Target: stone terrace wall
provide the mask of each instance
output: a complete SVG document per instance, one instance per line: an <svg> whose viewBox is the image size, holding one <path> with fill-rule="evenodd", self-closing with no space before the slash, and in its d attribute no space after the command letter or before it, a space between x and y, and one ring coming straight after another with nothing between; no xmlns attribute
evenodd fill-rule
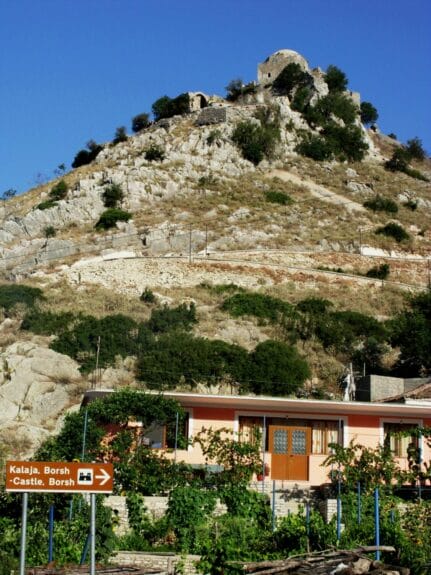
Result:
<svg viewBox="0 0 431 575"><path fill-rule="evenodd" d="M124 565L140 567L151 569L155 569L168 574L173 574L181 571L185 575L195 575L197 572L195 565L200 558L198 555L188 555L184 557L171 553L131 552L133 551L119 551L111 561L118 565Z"/></svg>

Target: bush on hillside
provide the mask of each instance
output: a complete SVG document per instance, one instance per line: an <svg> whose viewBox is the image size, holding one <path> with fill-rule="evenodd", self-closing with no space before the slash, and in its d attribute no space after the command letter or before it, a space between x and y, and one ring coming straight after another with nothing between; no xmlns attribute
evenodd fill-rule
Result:
<svg viewBox="0 0 431 575"><path fill-rule="evenodd" d="M365 156L366 152L368 149L368 145L363 138L361 129L355 125L349 125L344 127L336 125L335 123L328 123L323 132L323 135L334 155L338 160L342 161L349 160L347 161L357 162L361 161Z"/></svg>
<svg viewBox="0 0 431 575"><path fill-rule="evenodd" d="M46 226L43 231L44 231L45 238L51 238L56 236L56 230L53 225L52 227L50 224L50 226Z"/></svg>
<svg viewBox="0 0 431 575"><path fill-rule="evenodd" d="M334 116L342 120L346 125L354 122L358 115L358 109L352 99L342 92L332 92L320 98L314 107L313 111L315 115L314 118L314 123L323 126Z"/></svg>
<svg viewBox="0 0 431 575"><path fill-rule="evenodd" d="M49 196L52 201L58 201L63 199L67 196L68 188L67 184L64 180L60 180L49 192Z"/></svg>
<svg viewBox="0 0 431 575"><path fill-rule="evenodd" d="M149 161L163 161L165 157L165 153L164 149L160 146L153 143L150 147L145 150L145 159Z"/></svg>
<svg viewBox="0 0 431 575"><path fill-rule="evenodd" d="M120 209L116 208L109 208L103 212L95 226L96 230L106 230L115 227L117 222L120 221L126 222L130 220L132 216L131 214Z"/></svg>
<svg viewBox="0 0 431 575"><path fill-rule="evenodd" d="M135 134L136 133L144 129L145 129L151 125L151 120L150 122L149 114L145 113L142 113L137 115L132 118L132 130Z"/></svg>
<svg viewBox="0 0 431 575"><path fill-rule="evenodd" d="M286 95L290 97L295 88L302 88L306 86L310 83L310 77L308 73L304 71L298 63L289 63L280 73L274 81L272 87L273 91L280 95Z"/></svg>
<svg viewBox="0 0 431 575"><path fill-rule="evenodd" d="M171 98L167 96L163 96L154 102L152 106L152 111L156 122L157 121L164 118L169 118L176 115L182 115L188 113L190 104L189 100L189 96L186 92L174 98Z"/></svg>
<svg viewBox="0 0 431 575"><path fill-rule="evenodd" d="M70 325L80 317L71 312L57 312L45 311L35 307L26 314L21 324L21 329L41 335L58 335L68 329Z"/></svg>
<svg viewBox="0 0 431 575"><path fill-rule="evenodd" d="M279 127L277 122L268 122L259 124L249 121L245 121L237 124L232 134L232 139L241 152L243 157L255 165L259 164L265 157L269 159L272 155L276 144L280 137Z"/></svg>
<svg viewBox="0 0 431 575"><path fill-rule="evenodd" d="M243 380L244 369L247 362L247 351L241 347L217 340L208 340L204 338L194 337L186 332L181 333L181 338L176 332L162 334L142 351L138 354L137 369L137 378L151 388L160 390L173 388L180 384L194 386L199 382L213 384L226 379L238 382Z"/></svg>
<svg viewBox="0 0 431 575"><path fill-rule="evenodd" d="M83 149L78 152L75 157L72 163L72 168L77 168L81 166L86 165L92 162L102 150L103 148L101 145L97 144L94 140L90 140L87 144L87 149Z"/></svg>
<svg viewBox="0 0 431 575"><path fill-rule="evenodd" d="M301 139L295 149L300 155L311 158L316 161L324 161L333 158L333 152L329 143L323 136L307 133L302 135Z"/></svg>
<svg viewBox="0 0 431 575"><path fill-rule="evenodd" d="M311 376L311 372L306 360L302 358L294 347L290 346L283 342L269 340L260 343L250 355L250 359L248 365L248 371L247 386L255 393L264 395L279 396L284 396L296 393L303 385L306 379Z"/></svg>
<svg viewBox="0 0 431 575"><path fill-rule="evenodd" d="M4 285L0 285L0 308L2 308L8 312L17 304L23 304L29 307L34 306L37 301L43 301L45 298L41 289L23 285L12 284L14 285L2 284Z"/></svg>
<svg viewBox="0 0 431 575"><path fill-rule="evenodd" d="M256 92L256 86L254 82L251 82L247 84L244 84L241 78L236 78L229 82L225 89L226 89L226 99L229 101L235 101L242 96Z"/></svg>
<svg viewBox="0 0 431 575"><path fill-rule="evenodd" d="M406 232L402 226L394 222L390 222L384 226L378 228L375 232L376 234L381 235L392 238L399 243L403 241L410 239L410 235Z"/></svg>
<svg viewBox="0 0 431 575"><path fill-rule="evenodd" d="M69 329L63 330L58 334L58 338L51 344L51 348L60 353L68 355L80 363L82 372L88 372L95 368L97 351L99 345L99 368L114 364L116 356L126 357L136 352L138 341L137 333L138 329L137 323L129 317L119 314L107 316L101 319L97 319L91 316L81 316Z"/></svg>
<svg viewBox="0 0 431 575"><path fill-rule="evenodd" d="M374 124L378 118L378 113L376 108L369 102L363 101L360 105L360 115L362 123L366 125Z"/></svg>
<svg viewBox="0 0 431 575"><path fill-rule="evenodd" d="M389 213L398 213L398 207L396 202L389 198L386 198L378 194L373 198L368 200L363 203L364 207L371 209L373 211L383 211Z"/></svg>
<svg viewBox="0 0 431 575"><path fill-rule="evenodd" d="M279 191L275 190L269 190L265 192L265 196L266 200L272 203L276 203L282 205L289 205L293 203L292 199L289 195L284 192Z"/></svg>
<svg viewBox="0 0 431 575"><path fill-rule="evenodd" d="M113 145L124 142L128 140L126 127L125 126L121 126L116 128L116 131L113 139L112 142Z"/></svg>
<svg viewBox="0 0 431 575"><path fill-rule="evenodd" d="M328 86L330 92L343 91L347 90L348 79L345 73L337 67L333 65L329 65L327 68L324 79Z"/></svg>
<svg viewBox="0 0 431 575"><path fill-rule="evenodd" d="M120 185L115 183L106 187L102 195L103 202L105 207L110 208L116 208L119 202L120 204L124 198L124 194Z"/></svg>
<svg viewBox="0 0 431 575"><path fill-rule="evenodd" d="M49 209L55 207L57 204L57 202L53 200L47 200L40 203L36 206L36 209L43 210Z"/></svg>
<svg viewBox="0 0 431 575"><path fill-rule="evenodd" d="M182 304L174 308L165 307L160 309L153 309L148 325L152 332L156 334L178 329L183 330L188 330L192 329L193 325L197 323L195 306L192 302L189 306Z"/></svg>
<svg viewBox="0 0 431 575"><path fill-rule="evenodd" d="M423 147L422 142L417 136L415 138L408 140L405 147L406 150L411 159L415 159L421 161L423 161L426 157L426 153Z"/></svg>
<svg viewBox="0 0 431 575"><path fill-rule="evenodd" d="M234 317L238 317L248 315L256 317L260 319L266 319L273 323L279 320L282 315L288 315L292 313L294 307L288 303L268 295L257 293L237 293L224 301L221 307L225 311L229 312Z"/></svg>
<svg viewBox="0 0 431 575"><path fill-rule="evenodd" d="M383 263L383 264L378 265L371 268L366 272L366 276L372 278L374 278L384 280L388 278L390 273L390 268L388 264Z"/></svg>

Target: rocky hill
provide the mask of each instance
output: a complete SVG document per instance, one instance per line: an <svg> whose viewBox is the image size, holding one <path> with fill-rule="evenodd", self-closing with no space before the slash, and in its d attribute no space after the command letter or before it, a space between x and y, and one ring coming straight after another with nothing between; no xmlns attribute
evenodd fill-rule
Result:
<svg viewBox="0 0 431 575"><path fill-rule="evenodd" d="M103 145L95 160L3 204L0 231L0 269L5 285L23 284L44 290L43 310L89 314L99 318L115 313L127 314L137 321L147 321L155 305L175 307L183 302L196 304L198 322L193 331L198 335L239 345L250 351L265 340L286 338L280 326L248 316L235 318L221 308L223 292L215 287L232 285L294 304L308 296L329 299L337 309L363 312L383 321L404 306L404 293L423 290L430 283L431 215L430 160L412 160L406 169L390 170L386 164L401 146L396 140L361 125L358 93L333 90L321 69L310 70L303 56L285 49L274 54L258 67L258 83L236 86L228 100L199 93L187 94L187 112L157 120L124 141ZM5 312L0 329L1 354L0 407L3 439L15 454L28 454L48 434L56 430L61 413L79 403L81 390L94 382L94 373L82 375L77 361L47 348L55 336L19 329L26 311L19 306ZM308 358L312 371L307 385L337 392L336 382L348 358L332 354L313 339L298 346L299 352ZM333 142L338 128L349 130L360 138L364 159L335 147L325 160L315 161L308 145ZM97 386L136 385L133 358L106 367L97 377ZM327 107L339 101L340 95L357 108L353 120ZM265 133L261 159L244 146L259 129ZM406 232L404 239L377 233L389 223ZM293 84L276 82L287 67L299 75ZM121 210L112 226L103 219L107 209ZM366 273L384 267L389 274L384 280ZM154 297L154 303L139 300L145 290ZM113 189L119 195L111 207L107 198ZM317 110L327 120L316 119ZM242 140L240 127L248 131Z"/></svg>

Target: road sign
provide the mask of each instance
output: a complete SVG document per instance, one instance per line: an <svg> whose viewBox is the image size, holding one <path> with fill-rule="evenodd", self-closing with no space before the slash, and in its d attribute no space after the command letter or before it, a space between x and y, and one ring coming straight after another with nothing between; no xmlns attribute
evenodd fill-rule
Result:
<svg viewBox="0 0 431 575"><path fill-rule="evenodd" d="M67 492L112 493L113 487L113 465L108 463L64 462L46 462L6 461L6 491L13 492Z"/></svg>

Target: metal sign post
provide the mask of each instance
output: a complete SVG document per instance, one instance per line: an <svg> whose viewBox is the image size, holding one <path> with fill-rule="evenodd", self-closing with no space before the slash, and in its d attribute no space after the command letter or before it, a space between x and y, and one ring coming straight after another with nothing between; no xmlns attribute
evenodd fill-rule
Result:
<svg viewBox="0 0 431 575"><path fill-rule="evenodd" d="M91 509L90 514L91 512L90 519L90 575L95 575L95 560L96 538L96 497L95 493L91 493L90 498Z"/></svg>
<svg viewBox="0 0 431 575"><path fill-rule="evenodd" d="M28 496L29 492L41 492L90 493L91 512L90 521L90 534L91 544L90 571L91 575L95 575L96 523L96 493L110 494L113 490L113 465L109 463L61 462L6 461L6 492L23 492L20 560L20 570L19 575L25 575L26 536L27 524ZM52 550L50 546L50 557L52 557Z"/></svg>
<svg viewBox="0 0 431 575"><path fill-rule="evenodd" d="M23 492L22 509L22 513L21 536L20 562L20 575L25 575L25 563L26 541L27 521L28 499L28 492Z"/></svg>

